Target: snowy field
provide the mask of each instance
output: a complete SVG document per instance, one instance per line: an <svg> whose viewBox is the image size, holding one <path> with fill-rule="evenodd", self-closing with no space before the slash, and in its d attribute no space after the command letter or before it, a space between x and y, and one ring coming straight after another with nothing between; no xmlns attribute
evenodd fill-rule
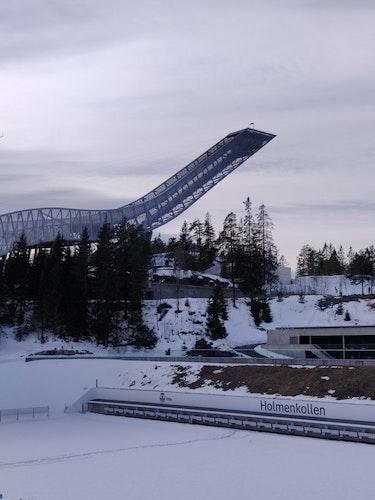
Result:
<svg viewBox="0 0 375 500"><path fill-rule="evenodd" d="M84 500L88 499L123 500L154 499L159 500L210 499L221 500L246 498L288 500L324 498L330 500L372 499L375 486L373 467L375 460L375 447L369 445L337 442L163 422L158 422L90 414L65 414L64 408L76 400L99 379L100 385L168 389L177 390L170 382L174 372L173 364L148 362L109 360L51 360L25 363L9 344L7 352L0 362L0 409L42 405L51 405L51 417L0 423L0 491L6 500Z"/></svg>
<svg viewBox="0 0 375 500"><path fill-rule="evenodd" d="M220 500L253 498L259 500L310 500L323 499L334 500L373 499L375 484L373 470L375 447L370 445L334 442L316 439L282 436L245 431L87 414L40 421L5 424L0 426L0 490L6 500L91 500L95 499L116 500L177 500L205 499Z"/></svg>
<svg viewBox="0 0 375 500"><path fill-rule="evenodd" d="M372 469L375 462L375 446L241 431L89 414L67 414L63 411L98 381L101 386L172 390L179 390L172 382L175 371L174 363L112 360L48 360L25 363L24 356L42 349L62 346L62 342L51 339L43 347L32 335L20 344L3 334L0 346L0 409L50 405L51 417L0 423L0 491L6 500L57 500L190 499L230 499L255 498L259 500L310 500L316 499L365 500L374 498L375 478ZM203 321L206 304L204 299L190 299L179 315L170 309L163 322L158 322L154 304L150 304L146 314L148 323L157 325L160 340L156 350L148 352L152 355L163 354L164 349L170 347L173 354L181 352L182 344L191 347L203 326L193 322ZM289 297L280 302L272 301L273 322L266 327L344 324L342 318L334 314L334 307L321 312L316 306L318 296L305 296L305 304L300 304L297 297ZM230 308L228 345L265 341L266 333L255 328L245 303L242 299L237 310ZM374 324L375 310L369 306L375 301L362 300L343 305L350 313L353 321L346 324ZM115 354L114 350L105 350L88 343L72 344L63 347L86 349L97 354ZM195 363L190 369L192 378L202 365ZM200 390L213 392L212 386ZM243 394L244 388L234 391Z"/></svg>

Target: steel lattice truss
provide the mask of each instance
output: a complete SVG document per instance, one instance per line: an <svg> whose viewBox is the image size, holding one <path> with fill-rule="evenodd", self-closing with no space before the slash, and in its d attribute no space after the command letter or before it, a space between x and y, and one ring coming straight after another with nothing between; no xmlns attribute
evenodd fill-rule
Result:
<svg viewBox="0 0 375 500"><path fill-rule="evenodd" d="M147 228L152 230L165 224L182 213L219 182L275 137L275 135L247 128L228 135L196 159L146 195L131 203L116 209L102 210L93 210L62 208L47 208L29 209L5 214L0 216L0 255L5 255L11 250L16 240L24 233L30 246L51 243L59 233L68 241L73 242L78 240L84 227L88 228L90 240L96 242L100 228L106 220L112 226L118 224L125 218L128 222L142 224Z"/></svg>

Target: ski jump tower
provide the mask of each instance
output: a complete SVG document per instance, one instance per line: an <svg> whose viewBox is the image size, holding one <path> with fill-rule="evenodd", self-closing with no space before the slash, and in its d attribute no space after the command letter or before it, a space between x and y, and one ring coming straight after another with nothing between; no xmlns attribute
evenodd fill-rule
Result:
<svg viewBox="0 0 375 500"><path fill-rule="evenodd" d="M53 242L59 232L68 242L74 242L79 239L84 227L88 228L90 240L96 242L100 228L106 220L112 227L118 224L125 218L129 223L141 224L146 228L152 230L162 226L182 213L218 183L269 142L275 135L250 128L246 128L229 134L185 167L147 194L133 202L118 208L105 210L60 208L40 208L23 210L0 215L0 255L6 255L23 232L30 246Z"/></svg>

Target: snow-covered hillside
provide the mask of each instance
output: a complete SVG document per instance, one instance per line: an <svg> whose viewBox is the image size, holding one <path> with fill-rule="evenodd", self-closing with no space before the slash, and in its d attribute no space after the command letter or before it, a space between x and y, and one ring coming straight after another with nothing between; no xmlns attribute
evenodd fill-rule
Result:
<svg viewBox="0 0 375 500"><path fill-rule="evenodd" d="M172 306L166 310L165 316L159 321L161 315L157 313L157 302L153 301L146 301L144 317L149 327L153 328L158 335L159 339L157 350L163 353L166 349L170 348L173 354L182 353L181 349L184 345L187 349L193 348L196 340L205 335L205 325L206 319L207 299L197 298L179 299L179 307L181 312L177 313L177 299L169 299L162 302ZM228 345L233 347L243 344L261 343L266 341L266 336L265 332L256 328L246 303L245 299L238 299L236 308L233 307L232 302L228 299L228 320L225 325L229 336L224 340L215 344L224 346Z"/></svg>
<svg viewBox="0 0 375 500"><path fill-rule="evenodd" d="M297 294L301 293L308 294L330 295L337 296L341 294L345 296L350 295L358 295L362 294L362 284L353 284L350 279L342 275L336 275L334 276L303 276L295 278L292 283L279 285L279 289L284 293ZM375 291L374 283L365 280L363 288L363 293L367 294Z"/></svg>
<svg viewBox="0 0 375 500"><path fill-rule="evenodd" d="M344 321L344 315L336 315L337 305L334 305L322 311L318 306L318 302L323 296L312 295L304 297L304 303L299 303L299 296L292 296L285 298L279 303L276 298L271 301L271 306L273 322L263 326L269 329L279 327L321 326L339 326L362 325L375 325L375 299L360 299L357 301L344 302L343 305L344 310L349 312L351 319L350 321Z"/></svg>
<svg viewBox="0 0 375 500"><path fill-rule="evenodd" d="M260 328L255 327L246 299L242 298L237 300L237 308L233 307L231 300L228 300L228 309L229 319L225 323L228 334L227 339L213 343L221 349L230 349L237 346L244 345L265 343L267 339L266 330L282 327L327 326L375 325L375 299L361 299L343 303L344 310L349 312L351 321L344 321L344 315L336 315L337 305L331 306L322 311L318 306L318 301L324 297L315 295L308 295L304 297L304 303L300 303L298 295L286 297L280 302L276 299L272 299L270 303L273 319L272 323L263 323ZM188 350L194 348L196 340L206 336L205 330L207 299L199 298L181 299L179 303L179 312L177 312L177 299L167 299L163 301L164 307L162 312L158 312L160 305L159 301L146 301L144 311L144 318L149 327L154 329L159 339L154 350L138 350L131 348L121 347L117 349L104 349L87 342L83 342L79 344L69 343L64 344L64 348L85 349L100 355L123 354L131 354L153 356L162 356L168 353L175 356L185 355ZM43 345L36 341L36 335L30 335L24 342L18 343L13 340L14 334L12 329L3 329L0 338L0 360L11 358L15 352L26 355L44 349L63 346L61 341L56 341L51 337L47 343Z"/></svg>
<svg viewBox="0 0 375 500"><path fill-rule="evenodd" d="M262 343L266 341L266 330L282 327L317 326L328 326L375 325L375 299L366 299L352 300L343 304L344 311L348 311L350 315L350 321L344 321L344 314L336 315L337 304L330 306L323 310L318 307L318 302L324 296L316 295L304 296L304 303L300 303L300 298L296 296L285 297L280 303L277 299L270 300L270 305L273 319L272 323L263 323L260 328L256 328L245 298L237 299L237 307L233 308L232 302L228 299L228 307L229 319L225 323L228 334L227 338L218 344L223 346L227 345L231 347L248 344ZM159 322L155 301L150 301L146 304L145 317L149 326L154 328L160 339L156 348L160 353L169 348L176 355L184 344L188 348L193 347L195 340L205 334L205 314L207 306L207 299L180 299L180 305L181 313L176 313L176 299L171 299L164 301L172 306Z"/></svg>

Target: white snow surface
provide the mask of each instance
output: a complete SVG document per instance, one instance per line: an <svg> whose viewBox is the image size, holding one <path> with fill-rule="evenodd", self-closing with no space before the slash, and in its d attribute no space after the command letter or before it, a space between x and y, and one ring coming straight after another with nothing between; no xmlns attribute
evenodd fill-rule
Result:
<svg viewBox="0 0 375 500"><path fill-rule="evenodd" d="M316 439L271 435L252 432L88 414L64 414L64 408L78 398L98 380L102 386L183 390L170 383L174 372L173 363L166 363L114 360L47 360L25 363L16 348L22 345L8 341L6 349L7 355L0 359L0 409L42 405L51 405L51 417L0 422L0 491L6 500L90 500L94 498L141 500L151 498L157 500L196 499L222 500L252 497L262 500L288 500L324 498L330 500L372 499L375 481L372 471L375 454L375 447L367 445L325 441ZM192 381L201 364L188 365ZM213 387L199 389L213 393ZM23 345L31 347L31 339Z"/></svg>
<svg viewBox="0 0 375 500"><path fill-rule="evenodd" d="M303 276L295 278L292 283L279 285L278 288L286 293L299 294L299 293L329 295L338 296L340 293L344 296L356 294L362 294L362 284L353 284L350 279L343 275L335 275L333 276ZM363 291L365 294L372 293L375 289L371 281L366 280L363 287Z"/></svg>
<svg viewBox="0 0 375 500"><path fill-rule="evenodd" d="M193 348L196 340L205 335L205 328L207 304L207 299L201 298L180 298L179 303L180 313L176 313L177 299L168 299L161 301L172 306L162 320L158 321L157 307L158 301L145 301L144 316L146 322L158 334L159 342L155 351L164 356L166 349L171 349L171 355L180 355L185 353L181 350L184 344L188 350ZM237 300L236 308L234 308L231 300L227 300L228 308L228 320L225 324L228 334L226 340L214 343L223 349L245 344L266 343L266 332L259 329L255 326L244 298Z"/></svg>
<svg viewBox="0 0 375 500"><path fill-rule="evenodd" d="M274 299L271 302L271 307L273 322L265 325L268 330L279 327L329 326L375 325L375 299L360 299L357 301L344 302L343 305L344 310L349 312L351 319L350 321L344 321L344 315L336 315L337 304L322 311L318 307L316 302L324 296L314 295L308 295L304 297L304 303L299 303L299 296L292 296L284 298L281 303Z"/></svg>
<svg viewBox="0 0 375 500"><path fill-rule="evenodd" d="M1 447L0 452L0 488L6 500L30 499L37 500L90 500L94 499L117 500L127 499L132 500L189 500L193 499L222 500L246 498L288 500L315 500L321 498L328 500L372 500L375 483L373 471L375 448L370 445L326 441L317 439L282 436L235 430L89 414L40 421L5 424L0 426Z"/></svg>

